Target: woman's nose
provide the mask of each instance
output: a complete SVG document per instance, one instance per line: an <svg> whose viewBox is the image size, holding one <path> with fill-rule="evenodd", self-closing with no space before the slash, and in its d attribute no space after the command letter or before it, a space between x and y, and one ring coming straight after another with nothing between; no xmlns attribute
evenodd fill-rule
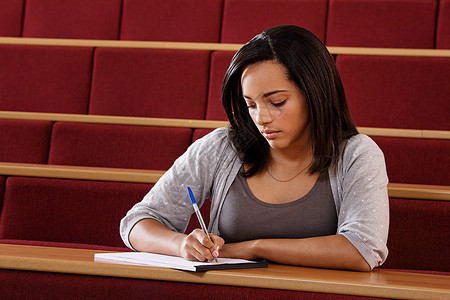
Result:
<svg viewBox="0 0 450 300"><path fill-rule="evenodd" d="M255 123L257 123L259 125L263 125L269 123L271 123L273 119L272 114L272 113L268 107L266 106L262 106L257 109L255 119Z"/></svg>

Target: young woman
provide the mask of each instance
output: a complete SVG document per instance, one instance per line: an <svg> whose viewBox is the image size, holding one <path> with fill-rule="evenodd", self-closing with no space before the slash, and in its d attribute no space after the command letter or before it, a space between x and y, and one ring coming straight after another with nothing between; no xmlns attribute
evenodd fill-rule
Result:
<svg viewBox="0 0 450 300"><path fill-rule="evenodd" d="M389 216L387 188L388 181L382 152L370 138L357 132L349 113L342 84L332 57L318 38L305 29L288 24L268 29L251 40L236 53L225 76L222 91L222 101L231 126L218 129L192 144L143 199L132 208L121 222L121 235L126 245L135 250L175 255L191 260L206 261L218 256L249 259L264 258L270 261L293 265L358 270L369 270L382 264L387 256L387 240ZM210 230L211 240L199 229L184 234L193 210L185 186L191 187L200 205L207 198L211 199Z"/></svg>

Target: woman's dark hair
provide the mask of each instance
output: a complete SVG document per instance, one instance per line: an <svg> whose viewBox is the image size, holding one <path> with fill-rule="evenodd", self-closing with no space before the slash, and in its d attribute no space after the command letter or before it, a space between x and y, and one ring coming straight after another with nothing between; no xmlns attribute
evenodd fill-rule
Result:
<svg viewBox="0 0 450 300"><path fill-rule="evenodd" d="M295 83L304 95L309 109L310 133L314 158L308 170L310 174L321 173L328 169L332 163L337 161L339 153L339 144L358 133L350 115L347 105L343 86L337 68L331 55L321 41L312 33L305 29L291 25L281 25L266 30L252 39L235 54L225 75L222 88L222 103L230 123L229 138L242 161L250 168L243 175L249 177L261 172L267 168L270 159L269 152L270 146L252 121L242 94L241 77L243 70L250 65L266 61L275 61L282 64L286 68L289 80Z"/></svg>

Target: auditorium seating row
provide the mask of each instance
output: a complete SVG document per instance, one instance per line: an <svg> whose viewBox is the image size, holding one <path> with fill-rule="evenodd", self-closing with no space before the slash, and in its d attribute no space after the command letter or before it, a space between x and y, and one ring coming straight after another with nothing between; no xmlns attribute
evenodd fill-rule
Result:
<svg viewBox="0 0 450 300"><path fill-rule="evenodd" d="M167 170L178 156L182 154L193 141L210 130L203 129L177 128L171 127L114 125L81 123L0 119L0 161L5 162L98 167L103 167L156 170ZM437 185L450 185L450 162L449 158L450 148L450 140L426 139L387 137L372 137L383 151L385 155L390 182L401 183Z"/></svg>
<svg viewBox="0 0 450 300"><path fill-rule="evenodd" d="M218 120L226 120L220 101L220 95L222 79L233 55L233 51L186 50L119 48L108 48L12 45L0 45L0 110L68 113L83 114ZM447 82L450 75L450 57L426 57L362 55L336 55L336 62L346 90L349 107L357 126L438 130L449 130L448 117L450 87Z"/></svg>
<svg viewBox="0 0 450 300"><path fill-rule="evenodd" d="M129 208L142 198L154 184L131 183L22 177L14 176L0 176L0 191L2 196L2 207L0 221L0 243L13 243L122 251L126 251L118 233L120 219L125 215ZM450 272L450 263L445 245L449 238L449 217L450 201L401 199L390 197L390 230L388 242L389 256L382 269L400 269ZM209 219L209 202L201 208L207 223ZM199 227L195 217L187 230Z"/></svg>
<svg viewBox="0 0 450 300"><path fill-rule="evenodd" d="M1 0L0 5L0 36L21 37L67 38L89 39L165 41L243 43L266 28L279 24L295 24L309 29L329 46L347 46L401 48L450 48L450 0L444 0L305 0L117 0L92 1L88 0Z"/></svg>

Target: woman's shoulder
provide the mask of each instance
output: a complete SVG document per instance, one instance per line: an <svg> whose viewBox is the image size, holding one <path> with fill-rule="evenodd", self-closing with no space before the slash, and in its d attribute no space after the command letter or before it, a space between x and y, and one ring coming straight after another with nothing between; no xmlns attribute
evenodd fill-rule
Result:
<svg viewBox="0 0 450 300"><path fill-rule="evenodd" d="M345 143L344 148L344 154L349 154L356 155L365 153L382 154L382 152L378 145L375 142L375 141L368 136L364 134L356 134L348 139Z"/></svg>
<svg viewBox="0 0 450 300"><path fill-rule="evenodd" d="M224 127L222 128L218 128L198 139L190 146L190 151L198 152L203 153L209 155L217 155L225 150L229 148L230 145L228 139L228 128Z"/></svg>
<svg viewBox="0 0 450 300"><path fill-rule="evenodd" d="M194 142L193 145L198 144L202 145L203 146L212 146L217 147L218 144L228 143L228 131L229 129L225 127L221 127L214 130L208 133Z"/></svg>
<svg viewBox="0 0 450 300"><path fill-rule="evenodd" d="M344 144L341 155L341 159L342 167L345 169L353 167L360 168L380 168L385 166L385 160L384 155L382 151L376 143L368 136L364 134L357 134L348 139Z"/></svg>

